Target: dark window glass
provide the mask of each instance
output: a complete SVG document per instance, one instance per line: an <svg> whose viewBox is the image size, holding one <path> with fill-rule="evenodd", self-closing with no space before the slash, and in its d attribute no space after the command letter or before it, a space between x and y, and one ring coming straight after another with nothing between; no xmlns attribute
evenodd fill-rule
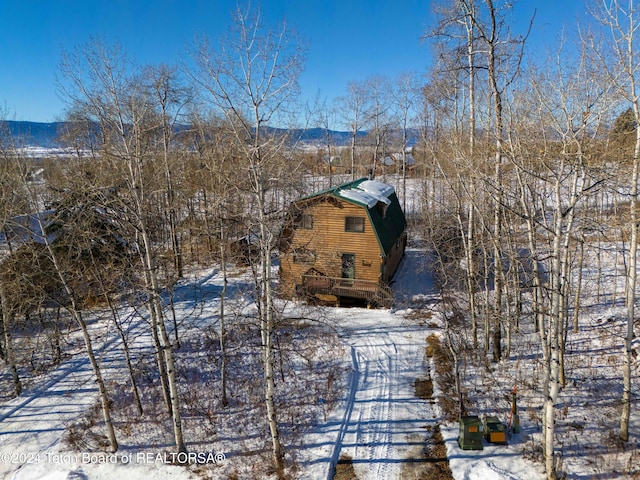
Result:
<svg viewBox="0 0 640 480"><path fill-rule="evenodd" d="M314 224L313 220L313 216L308 214L303 214L300 223L301 228L310 230L313 229Z"/></svg>
<svg viewBox="0 0 640 480"><path fill-rule="evenodd" d="M297 228L308 229L310 230L313 229L314 220L312 215L308 214L300 214L295 220L295 225Z"/></svg>
<svg viewBox="0 0 640 480"><path fill-rule="evenodd" d="M361 233L364 232L364 228L365 222L363 217L345 217L345 231L350 232L357 232Z"/></svg>

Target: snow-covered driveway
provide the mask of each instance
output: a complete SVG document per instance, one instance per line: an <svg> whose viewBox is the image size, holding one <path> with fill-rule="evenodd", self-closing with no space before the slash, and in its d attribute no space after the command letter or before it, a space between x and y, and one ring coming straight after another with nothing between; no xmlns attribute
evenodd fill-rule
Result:
<svg viewBox="0 0 640 480"><path fill-rule="evenodd" d="M435 424L435 413L429 401L415 397L414 385L415 379L425 377L428 367L425 356L427 329L387 310L336 309L334 315L336 327L351 349L352 372L349 386L342 404L307 440L308 450L301 453L304 458L303 477L309 479L330 478L332 468L340 457L350 457L355 471L359 478L400 479L404 463L420 461L420 454L428 437L427 427Z"/></svg>

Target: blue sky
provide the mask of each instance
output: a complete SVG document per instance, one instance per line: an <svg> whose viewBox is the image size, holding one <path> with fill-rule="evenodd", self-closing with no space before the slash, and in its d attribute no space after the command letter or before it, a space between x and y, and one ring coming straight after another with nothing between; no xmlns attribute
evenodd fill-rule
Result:
<svg viewBox="0 0 640 480"><path fill-rule="evenodd" d="M207 35L216 40L228 28L234 0L0 0L0 118L46 122L60 119L64 113L64 103L56 96L55 77L62 47L69 50L86 42L92 35L119 42L139 64L177 63L196 35ZM273 24L285 17L310 43L305 72L301 79L302 95L311 99L318 91L330 101L343 93L348 82L363 80L374 73L393 77L405 71L424 72L430 61L429 48L419 40L432 20L431 1L423 0L263 0L261 10L268 21ZM513 13L515 25L525 24L535 8L537 12L532 41L540 50L559 34L564 24L571 28L584 13L583 0L519 0Z"/></svg>

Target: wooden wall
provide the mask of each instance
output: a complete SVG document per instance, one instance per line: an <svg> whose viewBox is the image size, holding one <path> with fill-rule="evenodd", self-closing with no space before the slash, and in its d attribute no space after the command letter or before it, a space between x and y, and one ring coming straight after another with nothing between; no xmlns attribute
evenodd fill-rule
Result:
<svg viewBox="0 0 640 480"><path fill-rule="evenodd" d="M280 275L283 293L288 296L292 295L296 284L300 284L302 275L313 269L329 277L342 277L342 253L355 253L355 278L379 282L381 278L381 251L375 233L364 208L333 197L332 201L310 202L303 212L313 216L313 230L298 228L294 231L289 253L281 255ZM315 263L311 264L293 263L292 250L303 248L315 253ZM345 232L345 220L346 216L363 217L365 221L364 232Z"/></svg>
<svg viewBox="0 0 640 480"><path fill-rule="evenodd" d="M381 279L386 283L390 282L394 275L404 254L407 238L405 232L396 242L393 248L389 253L382 267L382 274Z"/></svg>

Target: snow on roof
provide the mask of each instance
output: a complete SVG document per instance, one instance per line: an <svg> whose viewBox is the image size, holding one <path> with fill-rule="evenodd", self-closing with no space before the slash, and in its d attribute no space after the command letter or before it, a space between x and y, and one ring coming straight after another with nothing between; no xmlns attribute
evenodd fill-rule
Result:
<svg viewBox="0 0 640 480"><path fill-rule="evenodd" d="M368 208L372 208L380 201L378 197L359 189L355 188L356 189L344 189L339 191L338 194L339 196L367 205Z"/></svg>
<svg viewBox="0 0 640 480"><path fill-rule="evenodd" d="M387 197L391 196L395 191L394 187L388 184L375 180L365 180L356 187L369 193Z"/></svg>
<svg viewBox="0 0 640 480"><path fill-rule="evenodd" d="M373 180L366 180L358 184L356 188L341 189L337 194L342 197L353 200L366 205L370 208L374 207L379 202L389 205L391 201L389 198L395 191L394 187L379 181Z"/></svg>

